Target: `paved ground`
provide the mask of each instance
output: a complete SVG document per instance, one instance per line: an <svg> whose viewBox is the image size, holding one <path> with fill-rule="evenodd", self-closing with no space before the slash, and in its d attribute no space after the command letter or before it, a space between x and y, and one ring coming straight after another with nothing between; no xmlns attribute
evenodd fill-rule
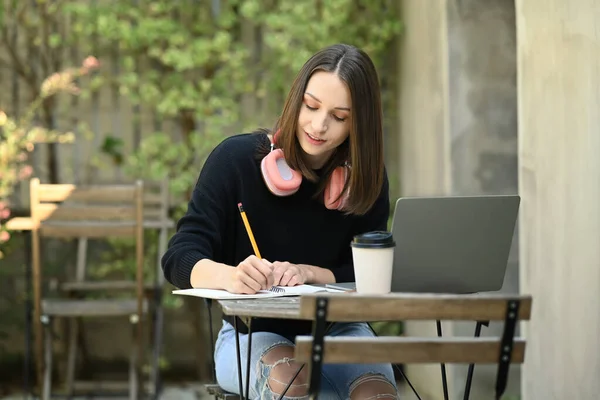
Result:
<svg viewBox="0 0 600 400"><path fill-rule="evenodd" d="M211 400L214 398L204 391L202 385L197 385L189 384L191 385L171 386L165 388L160 399L163 400ZM114 397L108 397L104 398L100 397L77 397L72 400L126 400L126 398ZM26 399L22 394L16 394L9 397L0 398L0 400L34 400L30 398ZM402 397L403 400L412 400L417 398L411 392Z"/></svg>
<svg viewBox="0 0 600 400"><path fill-rule="evenodd" d="M214 398L208 395L203 389L202 384L187 384L189 385L169 386L164 389L160 399L163 400L211 400ZM402 393L401 400L417 400L417 398L411 390L405 384L400 387ZM72 399L74 400L127 400L126 396L122 398L113 396L111 397L78 397ZM16 394L9 397L0 397L0 400L34 400L30 398L26 399L23 395ZM477 393L472 392L470 397L474 399L480 398ZM519 398L507 396L502 399L511 400ZM483 398L489 398L489 394L488 396L483 396ZM56 397L60 399L65 397Z"/></svg>
<svg viewBox="0 0 600 400"><path fill-rule="evenodd" d="M160 398L162 400L206 400L213 399L213 397L208 395L203 389L201 385L191 385L171 386L165 388ZM73 400L126 400L126 397L116 397L113 396L109 397L74 397ZM27 398L21 394L15 394L8 397L0 397L0 400L34 400L31 398ZM64 398L63 396L56 398Z"/></svg>
<svg viewBox="0 0 600 400"><path fill-rule="evenodd" d="M165 388L161 396L161 400L212 400L213 398L204 391L202 385L191 385L171 386ZM77 397L72 400L126 400L126 398L114 397L108 397L104 398L100 397ZM0 397L0 400L34 400L28 397L27 399L21 394L17 394L7 397ZM401 397L404 400L412 400L417 398L411 393L407 393Z"/></svg>
<svg viewBox="0 0 600 400"><path fill-rule="evenodd" d="M160 400L212 400L213 398L204 391L202 385L191 385L171 386L165 388L161 396ZM126 396L122 398L118 397L108 397L104 398L100 397L77 397L72 400L127 400ZM22 394L16 394L9 397L0 398L0 400L34 400L30 398L26 399ZM417 398L409 389L403 394L402 399L405 400L416 400Z"/></svg>

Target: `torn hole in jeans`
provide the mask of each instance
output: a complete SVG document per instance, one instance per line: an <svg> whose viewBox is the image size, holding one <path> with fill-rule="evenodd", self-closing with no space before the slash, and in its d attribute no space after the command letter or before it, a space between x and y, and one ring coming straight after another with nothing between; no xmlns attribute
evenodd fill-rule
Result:
<svg viewBox="0 0 600 400"><path fill-rule="evenodd" d="M305 376L301 375L303 372L297 373L301 366L296 363L294 358L290 356L290 350L294 350L292 346L287 345L285 349L277 350L273 353L269 353L275 346L271 346L269 350L265 351L258 361L257 365L262 382L257 390L262 393L261 398L268 399L270 398L277 399L284 393L283 398L287 400L303 400L308 399L308 389L309 385Z"/></svg>
<svg viewBox="0 0 600 400"><path fill-rule="evenodd" d="M352 393L360 386L365 383L372 382L381 382L385 383L389 386L390 390L396 393L383 393L368 397L364 400L387 399L398 399L398 395L397 390L394 384L389 381L386 377L380 374L376 373L368 373L359 377L354 381L350 384L349 393L350 397L352 397Z"/></svg>
<svg viewBox="0 0 600 400"><path fill-rule="evenodd" d="M269 365L269 366L273 372L274 368L282 364L285 364L291 368L292 366L289 361L295 361L295 358L284 357L283 358L277 361L271 365ZM279 380L272 376L270 372L268 379L273 381L287 386L290 382L284 382ZM290 386L290 388L295 387L308 387L308 383L301 384L293 383ZM299 366L296 368L298 369L301 367ZM297 370L293 372L295 373Z"/></svg>

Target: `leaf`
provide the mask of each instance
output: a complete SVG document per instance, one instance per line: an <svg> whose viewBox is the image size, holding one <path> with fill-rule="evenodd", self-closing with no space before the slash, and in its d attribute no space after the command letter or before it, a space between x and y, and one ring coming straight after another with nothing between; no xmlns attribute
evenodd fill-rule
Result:
<svg viewBox="0 0 600 400"><path fill-rule="evenodd" d="M48 41L50 48L55 49L59 47L62 43L62 36L58 33L51 33L48 38Z"/></svg>

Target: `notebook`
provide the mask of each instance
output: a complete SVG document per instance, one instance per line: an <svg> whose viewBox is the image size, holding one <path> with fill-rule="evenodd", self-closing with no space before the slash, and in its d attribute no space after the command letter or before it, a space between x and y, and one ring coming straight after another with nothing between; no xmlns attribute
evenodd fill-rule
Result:
<svg viewBox="0 0 600 400"><path fill-rule="evenodd" d="M246 299L298 296L304 294L320 292L343 292L343 290L319 286L308 285L304 284L290 287L278 286L275 287L275 291L266 290L262 290L254 294L235 294L224 290L210 289L187 289L173 290L173 294L223 300Z"/></svg>

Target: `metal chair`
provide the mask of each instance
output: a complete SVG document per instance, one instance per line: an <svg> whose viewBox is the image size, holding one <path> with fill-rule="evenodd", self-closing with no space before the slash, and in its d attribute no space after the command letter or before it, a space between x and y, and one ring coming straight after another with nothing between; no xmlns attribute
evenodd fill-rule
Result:
<svg viewBox="0 0 600 400"><path fill-rule="evenodd" d="M530 319L532 299L529 295L501 295L403 294L399 293L386 295L332 294L316 294L302 295L300 303L300 314L302 318L314 320L312 336L296 336L295 358L298 362L306 363L310 372L309 394L311 399L316 399L320 386L322 364L327 363L379 363L388 362L396 364L425 363L441 363L443 372L445 363L467 363L472 365L477 363L498 364L495 399L500 399L506 387L510 363L523 363L525 354L525 339L514 337L517 321ZM427 320L504 321L504 332L501 338L462 337L326 337L328 322L399 321L404 320ZM448 395L446 391L443 396L447 399Z"/></svg>

